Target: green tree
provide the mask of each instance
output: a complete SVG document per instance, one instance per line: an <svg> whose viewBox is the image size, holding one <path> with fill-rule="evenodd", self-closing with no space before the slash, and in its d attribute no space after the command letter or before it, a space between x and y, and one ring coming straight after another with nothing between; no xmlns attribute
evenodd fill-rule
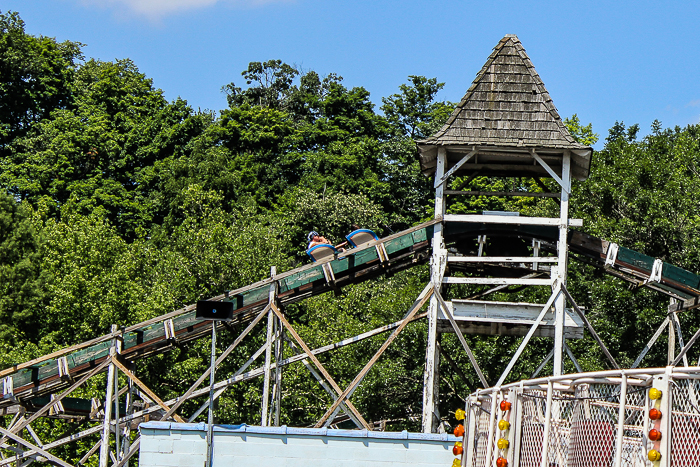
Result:
<svg viewBox="0 0 700 467"><path fill-rule="evenodd" d="M128 59L113 63L90 60L77 71L71 84L73 107L69 109L58 109L35 124L26 136L17 138L10 144L11 151L2 161L5 169L0 175L0 183L17 196L36 205L42 199L47 200L52 215L59 216L62 207L69 203L85 215L100 206L105 208L109 218L127 238L133 238L148 227L150 212L143 200L147 197L149 186L141 180L156 162L179 152L210 123L211 115L194 115L184 100L178 100L170 104L165 101L160 90L154 89L152 83Z"/></svg>
<svg viewBox="0 0 700 467"><path fill-rule="evenodd" d="M24 23L16 12L0 13L0 155L5 152L5 146L15 138L24 134L37 122L46 117L54 110L69 107L72 103L70 85L78 63L82 58L81 43L67 41L59 43L53 38L31 36L25 33Z"/></svg>
<svg viewBox="0 0 700 467"><path fill-rule="evenodd" d="M437 93L444 87L444 83L438 83L436 78L426 78L422 76L409 75L409 84L402 84L398 87L401 93L382 98L383 105L381 109L388 120L397 130L401 134L413 139L419 139L427 137L439 129L441 125L445 122L454 108L454 104L435 100Z"/></svg>
<svg viewBox="0 0 700 467"><path fill-rule="evenodd" d="M41 230L41 224L27 202L18 202L4 191L0 191L0 342L10 347L33 335L40 320L41 311L45 296L44 282L45 278L42 272L40 251L44 240Z"/></svg>

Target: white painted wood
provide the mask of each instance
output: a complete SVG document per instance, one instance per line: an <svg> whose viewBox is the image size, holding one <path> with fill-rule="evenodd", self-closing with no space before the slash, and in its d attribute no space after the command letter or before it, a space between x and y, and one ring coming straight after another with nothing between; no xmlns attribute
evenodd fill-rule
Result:
<svg viewBox="0 0 700 467"><path fill-rule="evenodd" d="M562 179L556 173L537 153L535 149L531 149L531 155L547 172L562 188L567 194L570 193L570 185L567 185L564 179L564 173L567 172L567 168L563 166L562 173ZM567 150L564 156L566 159ZM566 160L563 160L564 164L566 163Z"/></svg>
<svg viewBox="0 0 700 467"><path fill-rule="evenodd" d="M558 218L533 217L513 216L479 215L446 214L443 219L447 222L485 223L494 224L523 225L534 225L559 226L562 221ZM573 227L582 227L583 223L582 219L568 219L568 226Z"/></svg>
<svg viewBox="0 0 700 467"><path fill-rule="evenodd" d="M543 438L543 442L541 463L541 467L549 467L548 457L549 443L549 437L551 429L552 408L553 390L553 384L551 380L547 382L547 393L545 417L545 421Z"/></svg>
<svg viewBox="0 0 700 467"><path fill-rule="evenodd" d="M422 429L423 433L433 433L435 429L435 416L436 400L439 396L439 379L437 374L439 366L439 355L437 347L437 318L439 306L438 299L431 294L428 310L428 331L426 351L426 365L424 375ZM442 224L436 224L432 241L433 251L431 262L431 281L434 287L441 286L447 257L447 253L443 243ZM436 186L435 199L435 217L445 216L444 182ZM447 158L445 148L441 147L438 151L435 175L435 180L440 180L445 173Z"/></svg>
<svg viewBox="0 0 700 467"><path fill-rule="evenodd" d="M526 346L537 328L543 319L546 313L561 293L561 286L558 286L550 297L548 301L542 309L537 319L526 336L523 339L519 347L501 376L496 386L501 386Z"/></svg>
<svg viewBox="0 0 700 467"><path fill-rule="evenodd" d="M434 294L441 306L438 317L442 316L448 319L453 329L469 358L480 380L484 387L489 387L488 383L475 358L469 346L461 332L454 318L449 306L441 296L437 287L434 287Z"/></svg>
<svg viewBox="0 0 700 467"><path fill-rule="evenodd" d="M618 415L618 421L615 452L614 467L622 467L622 449L624 434L625 414L627 390L627 376L623 371L621 384Z"/></svg>
<svg viewBox="0 0 700 467"><path fill-rule="evenodd" d="M275 358L275 375L273 390L274 416L274 426L279 426L280 423L282 380L282 366L278 364L282 359L284 344L284 331L281 324L277 318L275 318L275 350L274 354Z"/></svg>
<svg viewBox="0 0 700 467"><path fill-rule="evenodd" d="M109 443L110 431L110 424L112 413L112 402L114 391L114 382L116 374L116 367L114 363L110 363L108 367L107 384L104 411L104 419L102 429L102 435L99 460L99 467L107 467L110 459L109 453L110 449ZM111 358L117 354L117 345L116 338L113 337L109 353ZM118 327L113 324L111 330L113 334L117 332Z"/></svg>
<svg viewBox="0 0 700 467"><path fill-rule="evenodd" d="M531 325L535 323L545 304L538 304L514 302L483 301L473 300L454 300L446 302L448 309L456 321L491 322ZM580 317L571 310L567 310L565 323L566 327L583 329L584 324ZM540 326L555 326L555 313L550 309L544 315ZM447 319L442 312L438 315L438 319Z"/></svg>
<svg viewBox="0 0 700 467"><path fill-rule="evenodd" d="M538 257L534 256L530 257L519 257L497 256L455 256L449 255L447 259L448 262L461 263L554 263L558 262L558 258L553 256L545 257Z"/></svg>
<svg viewBox="0 0 700 467"><path fill-rule="evenodd" d="M668 316L667 316L652 337L645 346L631 367L632 368L637 368L637 367L641 361L645 356L669 323L670 320Z"/></svg>
<svg viewBox="0 0 700 467"><path fill-rule="evenodd" d="M567 354L574 365L577 371L581 373L583 370L568 345L564 341L564 349ZM568 336L566 332L566 327L565 329L565 336L569 337ZM569 313L568 309L566 313Z"/></svg>
<svg viewBox="0 0 700 467"><path fill-rule="evenodd" d="M268 426L268 420L270 392L271 369L272 347L274 321L276 317L272 311L268 311L268 317L266 339L266 343L264 367L264 376L261 413L261 426Z"/></svg>
<svg viewBox="0 0 700 467"><path fill-rule="evenodd" d="M508 278L495 278L473 277L444 277L442 281L445 284L471 284L494 285L525 285L552 286L553 280L548 278L544 279Z"/></svg>
<svg viewBox="0 0 700 467"><path fill-rule="evenodd" d="M557 246L559 259L557 268L553 272L552 276L556 278L563 286L566 286L567 272L568 246L568 226L569 194L571 190L571 184L570 171L571 165L570 152L565 150L562 165L562 171L560 208L559 239ZM562 293L555 302L556 318L554 342L554 351L553 376L562 375L563 369L564 325L565 310L564 310L566 298Z"/></svg>
<svg viewBox="0 0 700 467"><path fill-rule="evenodd" d="M477 153L477 149L475 147L472 151L465 156L440 178L435 177L434 188L438 188L438 186L443 185L446 180L463 165L471 159Z"/></svg>

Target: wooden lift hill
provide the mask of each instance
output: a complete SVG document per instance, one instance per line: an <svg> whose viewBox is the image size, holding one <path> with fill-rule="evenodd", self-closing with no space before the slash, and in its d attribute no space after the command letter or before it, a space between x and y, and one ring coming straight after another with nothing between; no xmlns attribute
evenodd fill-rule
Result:
<svg viewBox="0 0 700 467"><path fill-rule="evenodd" d="M233 304L233 319L224 322L196 320L194 305L126 328L113 326L111 333L0 371L4 387L0 412L13 417L7 427L0 427L0 447L14 454L0 458L0 465L26 465L38 459L66 467L71 465L50 452L78 440L94 440L79 465L98 455L100 467L123 467L138 452L139 438L133 429L144 419L192 422L208 410L210 389L201 385L210 375L209 369L176 399L164 400L136 376L134 362L170 350L174 346L210 336L213 325L241 331L214 361L211 369L217 368L255 328L265 336L265 342L238 371L212 383L212 400L218 399L232 384L262 376L263 396L260 425L278 427L283 367L297 363L305 365L332 402L315 426L332 428L340 421L350 421L362 430L382 429L379 421L367 421L351 402L352 394L398 334L414 320L427 319L429 330L426 352L422 428L427 434L442 428L437 408L439 355L438 332L455 332L485 388L489 386L463 334L511 334L525 337L495 386L501 385L532 336L553 337L552 351L543 364L553 357L555 375L561 375L563 352L569 353L564 339L581 337L586 330L596 338L615 369L617 365L567 290L567 261L569 257L587 262L629 282L657 290L674 299L673 311L638 359L637 365L669 322L679 331L682 358L698 335L684 345L674 312L700 306L700 276L570 228L582 226L580 220L569 218L568 205L572 179L587 178L592 150L575 142L565 128L545 88L516 36L506 36L500 41L449 120L435 135L418 143L421 169L435 180L435 219L326 259L279 274L273 269L269 278L213 298ZM401 320L312 350L299 335L284 308L290 303L429 262L431 266L430 280ZM527 217L511 213L484 213L477 215L446 215L446 198L484 194L446 189L452 176L471 178L477 176L553 178L561 188L558 193L501 192L492 196L545 196L559 199L559 216L551 218ZM349 385L342 389L316 356L385 333L390 335ZM547 303L517 303L488 301L489 293L511 287L544 287L550 291ZM30 425L42 416L80 421L80 429L51 440L40 439ZM107 381L104 397L88 400L70 396L92 378L106 371ZM487 292L446 299L446 286L463 283ZM199 408L183 414L184 401L199 399ZM527 246L513 252L512 245Z"/></svg>

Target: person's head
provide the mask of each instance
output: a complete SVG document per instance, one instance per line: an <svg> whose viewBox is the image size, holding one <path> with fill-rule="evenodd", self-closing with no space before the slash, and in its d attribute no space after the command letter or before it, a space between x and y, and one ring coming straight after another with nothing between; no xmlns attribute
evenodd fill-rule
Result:
<svg viewBox="0 0 700 467"><path fill-rule="evenodd" d="M310 231L307 236L308 243L314 240L314 238L319 236L319 234L315 231Z"/></svg>

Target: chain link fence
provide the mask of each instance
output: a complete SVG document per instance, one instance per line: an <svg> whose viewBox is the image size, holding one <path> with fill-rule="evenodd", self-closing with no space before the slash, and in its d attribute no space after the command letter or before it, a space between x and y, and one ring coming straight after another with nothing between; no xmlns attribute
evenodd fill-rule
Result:
<svg viewBox="0 0 700 467"><path fill-rule="evenodd" d="M473 450L466 467L492 467L497 457L507 458L509 467L649 467L659 464L648 459L651 449L660 450L662 456L667 456L662 464L674 467L700 466L700 367L687 368L631 370L569 375L558 378L541 378L489 390L472 395L469 400L472 432L468 434L465 448ZM492 398L514 400L510 430L516 430L510 435L499 431L497 425L502 412L491 415ZM653 385L659 385L662 379L669 394L662 400L650 400L649 392ZM655 407L671 412L662 419L667 421L661 424L650 421L649 410ZM662 431L662 441L652 437L654 441L648 440L650 429L655 426ZM496 441L502 437L511 437L511 446L500 450Z"/></svg>

